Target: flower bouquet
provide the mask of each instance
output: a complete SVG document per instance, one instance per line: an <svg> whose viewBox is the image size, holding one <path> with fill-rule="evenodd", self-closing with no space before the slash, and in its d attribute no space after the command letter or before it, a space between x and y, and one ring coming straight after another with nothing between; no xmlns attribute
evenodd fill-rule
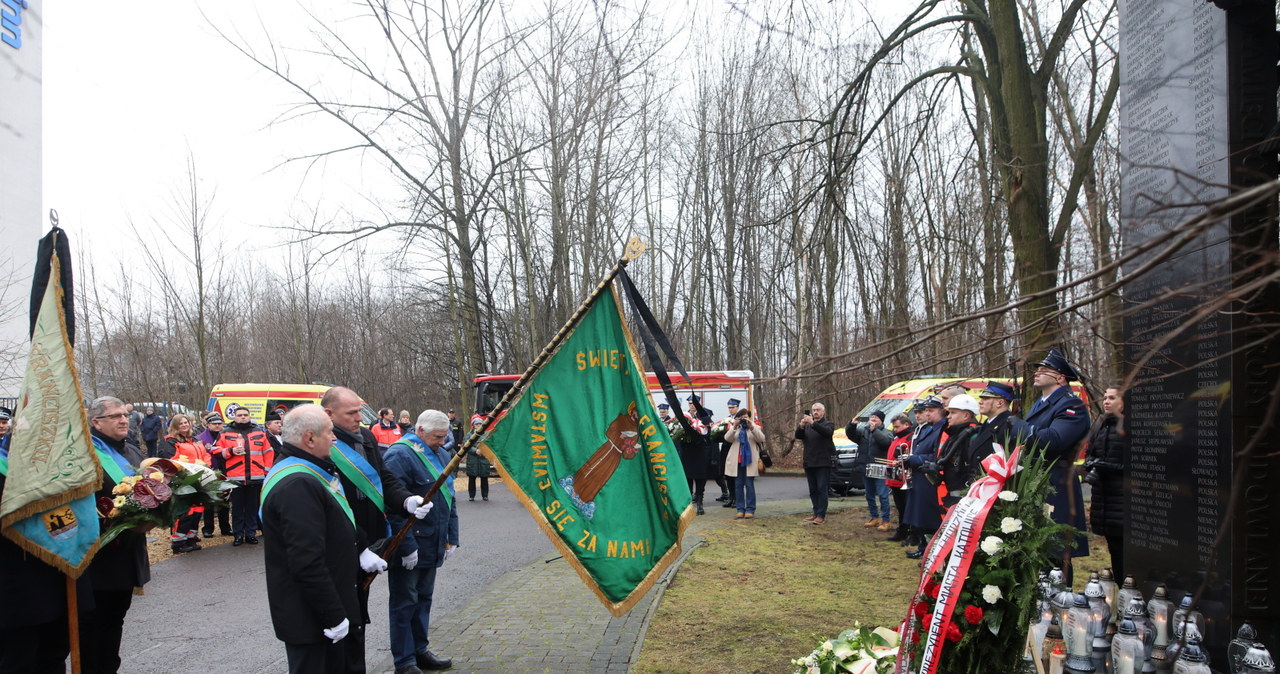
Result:
<svg viewBox="0 0 1280 674"><path fill-rule="evenodd" d="M795 674L838 674L844 672L855 674L887 674L891 669L898 652L899 635L896 631L881 627L870 629L855 621L854 628L842 631L835 639L824 641L808 656L792 660L792 664L796 666Z"/></svg>
<svg viewBox="0 0 1280 674"><path fill-rule="evenodd" d="M975 483L966 497L950 510L926 552L920 586L902 626L903 644L895 673L1010 673L1020 671L1028 632L1036 607L1037 579L1049 555L1060 546L1072 527L1053 523L1044 500L1049 488L1049 469L1040 453L1022 453L1019 447L1006 462L1001 450L984 462L988 475Z"/></svg>
<svg viewBox="0 0 1280 674"><path fill-rule="evenodd" d="M113 498L99 497L97 504L100 517L106 520L105 528L100 538L100 545L105 546L125 531L140 526L152 525L169 528L177 518L187 513L192 506L201 505L220 507L226 505L222 493L235 487L234 483L224 481L218 473L205 466L166 459L144 459L137 475L127 476L112 489Z"/></svg>

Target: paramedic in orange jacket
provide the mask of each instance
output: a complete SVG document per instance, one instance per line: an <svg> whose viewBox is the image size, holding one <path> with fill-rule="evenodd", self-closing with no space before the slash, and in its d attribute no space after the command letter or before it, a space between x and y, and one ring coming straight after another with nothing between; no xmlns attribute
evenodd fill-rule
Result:
<svg viewBox="0 0 1280 674"><path fill-rule="evenodd" d="M256 534L259 527L258 510L262 484L273 463L274 453L270 445L267 432L253 423L248 409L240 406L235 406L232 412L233 420L220 435L212 452L223 456L227 480L239 485L230 493L233 546L258 543Z"/></svg>
<svg viewBox="0 0 1280 674"><path fill-rule="evenodd" d="M379 421L373 425L370 429L377 442L379 451L383 454L393 444L401 439L403 432L393 416L394 412L391 408L383 408L379 413Z"/></svg>

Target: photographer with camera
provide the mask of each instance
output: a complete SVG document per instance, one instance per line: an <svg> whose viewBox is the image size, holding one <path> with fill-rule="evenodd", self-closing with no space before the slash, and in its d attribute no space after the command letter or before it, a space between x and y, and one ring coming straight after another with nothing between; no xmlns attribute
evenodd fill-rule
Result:
<svg viewBox="0 0 1280 674"><path fill-rule="evenodd" d="M752 422L751 411L744 408L738 410L727 426L724 439L731 445L723 464L723 472L735 489L732 502L736 505L738 519L754 518L756 503L754 480L759 474L758 466L765 440L764 434L761 428Z"/></svg>
<svg viewBox="0 0 1280 674"><path fill-rule="evenodd" d="M1090 526L1093 533L1104 537L1111 555L1112 567L1118 573L1124 573L1123 554L1124 497L1123 486L1123 475L1128 453L1129 441L1123 425L1124 402L1122 389L1110 387L1105 390L1102 405L1104 415L1090 442L1084 467L1084 482L1091 486Z"/></svg>
<svg viewBox="0 0 1280 674"><path fill-rule="evenodd" d="M906 552L907 558L918 559L924 555L926 536L935 533L941 524L942 510L935 485L926 475L925 471L931 468L936 472L941 436L946 425L942 399L931 395L923 404L924 422L912 443L911 454L901 459L901 464L912 470L908 491L906 510L903 520L910 527L917 542L917 549Z"/></svg>
<svg viewBox="0 0 1280 674"><path fill-rule="evenodd" d="M813 512L805 521L814 524L824 524L828 503L828 493L831 468L835 450L833 439L835 424L825 416L825 406L821 403L814 402L810 409L802 411L803 415L795 431L795 437L803 442L803 464L806 475Z"/></svg>

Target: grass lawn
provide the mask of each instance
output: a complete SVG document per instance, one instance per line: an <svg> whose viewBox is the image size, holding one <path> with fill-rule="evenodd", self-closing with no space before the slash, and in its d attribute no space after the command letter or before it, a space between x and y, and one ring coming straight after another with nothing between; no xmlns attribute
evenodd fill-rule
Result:
<svg viewBox="0 0 1280 674"><path fill-rule="evenodd" d="M706 542L685 560L668 587L650 625L635 672L792 672L791 659L807 655L817 644L860 621L863 625L896 627L903 618L919 578L918 562L904 557L905 547L885 540L887 533L862 527L868 515L865 508L852 508L830 513L825 524L816 527L802 522L803 514L732 521L706 532ZM1104 540L1091 536L1093 556L1075 561L1077 590L1088 580L1088 572L1109 565Z"/></svg>

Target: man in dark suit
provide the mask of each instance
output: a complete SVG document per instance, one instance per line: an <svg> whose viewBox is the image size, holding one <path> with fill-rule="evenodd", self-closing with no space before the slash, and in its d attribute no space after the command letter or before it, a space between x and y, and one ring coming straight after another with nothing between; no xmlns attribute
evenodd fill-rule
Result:
<svg viewBox="0 0 1280 674"><path fill-rule="evenodd" d="M84 672L117 672L121 663L119 652L125 617L131 606L135 588L140 588L151 579L144 531L127 531L98 551L87 570L93 589L94 608L83 615L80 630L80 643ZM113 499L112 489L125 477L136 474L135 469L144 458L139 448L126 442L129 429L128 413L122 401L113 397L100 397L91 402L87 412L92 428L92 440L103 468L103 482L95 497Z"/></svg>
<svg viewBox="0 0 1280 674"><path fill-rule="evenodd" d="M262 491L262 520L265 542L265 574L271 617L276 636L284 642L290 672L323 672L336 674L346 671L345 638L360 614L356 591L359 553L353 517L330 454L334 439L332 422L321 406L310 404L294 407L283 419L283 455L272 467Z"/></svg>
<svg viewBox="0 0 1280 674"><path fill-rule="evenodd" d="M1028 437L1026 445L1043 451L1047 462L1051 465L1050 484L1054 491L1045 500L1052 507L1051 518L1058 523L1071 525L1079 531L1071 551L1072 558L1089 555L1085 527L1085 518L1081 482L1074 468L1074 461L1081 442L1089 432L1090 420L1086 404L1072 392L1069 381L1081 379L1060 350L1054 348L1038 363L1033 378L1033 384L1040 394L1026 418ZM1071 583L1071 570L1069 565L1064 565L1067 582Z"/></svg>

